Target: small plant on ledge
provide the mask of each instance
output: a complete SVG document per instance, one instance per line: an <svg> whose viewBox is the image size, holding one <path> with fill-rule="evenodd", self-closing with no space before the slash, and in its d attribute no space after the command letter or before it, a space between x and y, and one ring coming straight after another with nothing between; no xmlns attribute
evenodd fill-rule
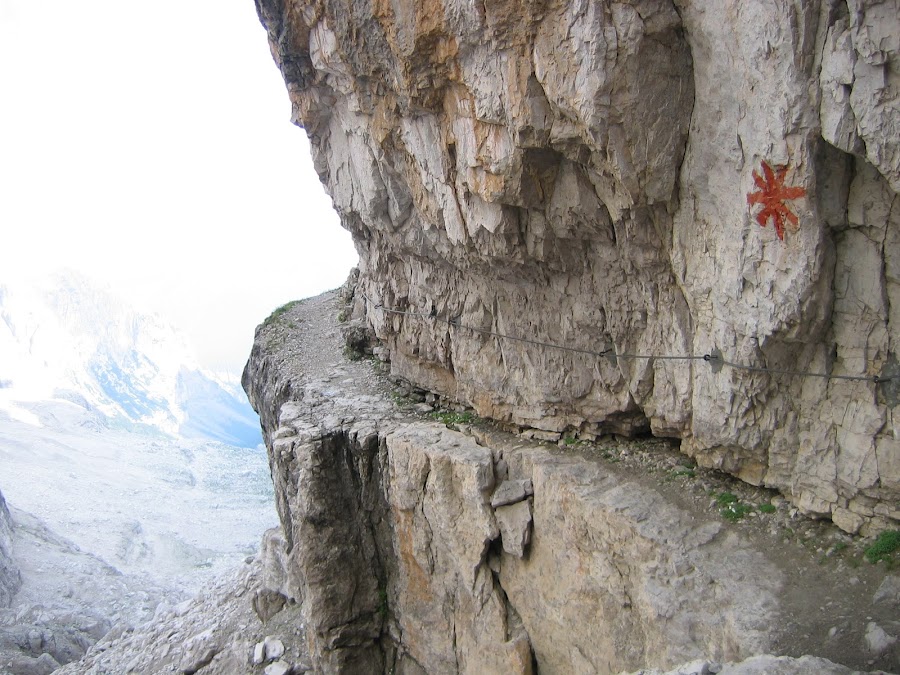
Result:
<svg viewBox="0 0 900 675"><path fill-rule="evenodd" d="M747 515L754 510L753 506L741 503L737 496L730 492L722 492L717 495L715 499L716 503L721 507L720 512L723 518L732 522L736 522L743 519Z"/></svg>
<svg viewBox="0 0 900 675"><path fill-rule="evenodd" d="M436 411L429 414L432 418L443 423L448 426L460 424L471 424L477 421L478 417L473 413L469 411L462 412L446 411Z"/></svg>
<svg viewBox="0 0 900 675"><path fill-rule="evenodd" d="M297 305L302 303L301 299L300 300L291 301L277 308L264 320L263 324L266 328L272 325L285 314Z"/></svg>
<svg viewBox="0 0 900 675"><path fill-rule="evenodd" d="M870 563L875 564L881 561L885 561L889 569L893 567L896 561L896 555L900 548L900 530L890 530L880 533L871 545L865 549L864 553L865 557Z"/></svg>

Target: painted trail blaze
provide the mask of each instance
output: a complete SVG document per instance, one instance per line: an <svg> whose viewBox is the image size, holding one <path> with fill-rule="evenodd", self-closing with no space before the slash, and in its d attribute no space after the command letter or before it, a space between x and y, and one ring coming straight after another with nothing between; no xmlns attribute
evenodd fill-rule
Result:
<svg viewBox="0 0 900 675"><path fill-rule="evenodd" d="M785 221L789 222L794 228L798 227L798 217L785 205L785 201L799 198L806 195L806 189L801 187L790 187L784 185L785 178L788 166L777 167L774 171L767 162L762 160L762 176L754 169L752 174L757 191L747 193L747 202L751 207L758 204L763 206L762 210L756 215L756 220L762 227L766 227L771 219L775 230L780 240L784 241L784 233Z"/></svg>

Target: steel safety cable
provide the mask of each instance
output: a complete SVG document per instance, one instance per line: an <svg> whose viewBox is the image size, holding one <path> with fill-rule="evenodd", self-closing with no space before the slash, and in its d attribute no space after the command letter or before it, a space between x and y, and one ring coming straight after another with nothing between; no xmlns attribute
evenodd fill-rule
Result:
<svg viewBox="0 0 900 675"><path fill-rule="evenodd" d="M528 338L500 333L463 324L457 319L450 319L439 317L434 313L426 313L388 308L365 295L363 297L377 309L392 314L415 317L445 323L454 327L486 335L542 347L609 359L613 361L617 359L634 360L644 359L649 360L687 361L702 360L708 362L715 368L725 366L738 370L796 377L812 377L850 381L863 381L877 384L889 382L898 379L898 377L839 375L817 372L779 369L743 364L727 360L716 350L708 354L667 355L633 354L626 353L616 354L612 348L601 351L597 351L545 342Z"/></svg>
<svg viewBox="0 0 900 675"><path fill-rule="evenodd" d="M610 350L597 351L560 345L527 338L499 333L462 324L458 320L448 319L430 314L392 309L376 303L375 308L389 313L397 314L439 321L455 327L483 334L543 347L600 357L604 357L610 354Z"/></svg>
<svg viewBox="0 0 900 675"><path fill-rule="evenodd" d="M759 366L754 366L742 364L721 359L721 363L726 366L736 369L753 372L758 372L796 377L815 377L825 379L833 379L849 381L864 381L876 383L887 382L897 378L892 377L868 376L840 375L818 372L777 369Z"/></svg>

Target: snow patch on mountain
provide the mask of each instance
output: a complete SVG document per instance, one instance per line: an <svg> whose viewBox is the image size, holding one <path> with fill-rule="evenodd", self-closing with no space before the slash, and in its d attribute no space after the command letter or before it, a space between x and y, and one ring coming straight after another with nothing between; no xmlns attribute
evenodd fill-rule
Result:
<svg viewBox="0 0 900 675"><path fill-rule="evenodd" d="M257 417L249 406L236 374L213 373L201 367L186 340L158 315L138 311L108 288L102 288L80 275L68 272L37 279L4 279L0 287L0 408L12 418L35 425L42 422L24 403L65 399L99 415L100 422L114 428L154 430L173 436L214 440L242 447L256 447L261 441Z"/></svg>

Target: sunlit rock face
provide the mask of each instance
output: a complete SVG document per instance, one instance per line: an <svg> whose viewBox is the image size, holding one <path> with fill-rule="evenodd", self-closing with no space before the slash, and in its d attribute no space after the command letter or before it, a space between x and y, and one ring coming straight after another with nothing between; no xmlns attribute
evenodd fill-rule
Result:
<svg viewBox="0 0 900 675"><path fill-rule="evenodd" d="M310 135L316 167L360 253L359 307L390 351L392 371L416 384L473 406L480 415L551 432L654 434L682 438L684 452L753 483L778 487L806 511L830 516L847 531L882 529L900 519L900 441L895 439L896 383L807 377L712 366L710 361L599 357L508 340L447 324L450 319L468 327L596 352L703 357L718 350L726 361L762 368L855 376L890 375L900 333L900 148L898 100L899 0L776 4L757 0L714 3L690 0L496 2L339 0L298 2L256 0L293 104L295 120ZM435 317L388 314L380 305Z"/></svg>

